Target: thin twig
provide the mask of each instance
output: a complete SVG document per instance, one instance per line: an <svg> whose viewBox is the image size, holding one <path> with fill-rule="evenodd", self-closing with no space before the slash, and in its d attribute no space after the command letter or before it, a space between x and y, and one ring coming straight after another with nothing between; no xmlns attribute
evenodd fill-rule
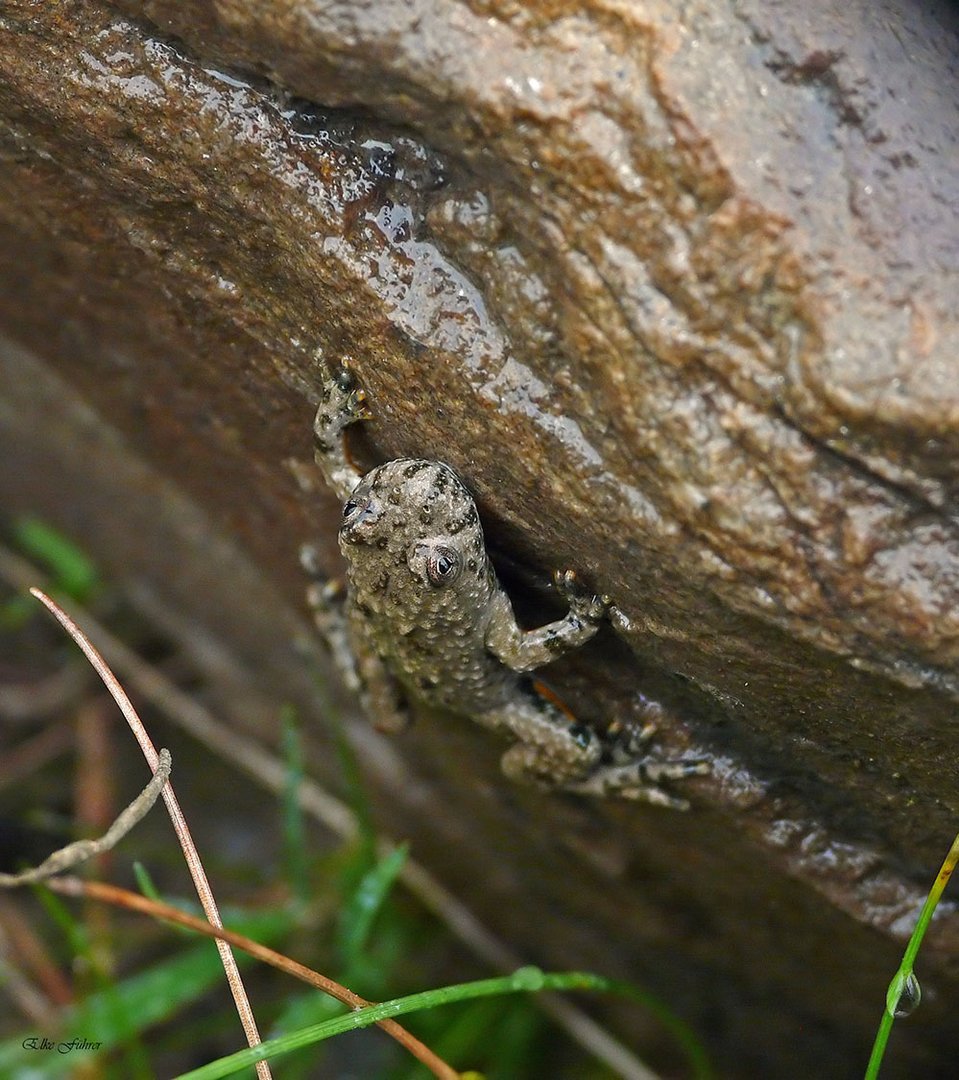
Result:
<svg viewBox="0 0 959 1080"><path fill-rule="evenodd" d="M149 766L156 773L159 762L159 756L144 726L125 691L92 643L69 615L42 590L31 586L30 591L54 616L81 649L113 697L138 741ZM222 927L217 905L181 808L170 784L164 783L162 793L204 912L212 925ZM257 1046L261 1041L255 1019L232 952L225 941L217 939L216 944L249 1046ZM267 1062L257 1062L257 1074L260 1080L271 1080L272 1075Z"/></svg>
<svg viewBox="0 0 959 1080"><path fill-rule="evenodd" d="M0 873L0 887L13 887L38 883L74 867L101 853L111 850L151 809L169 777L171 765L170 752L161 748L153 776L141 793L120 813L106 833L97 839L82 839L69 844L51 854L38 866L14 874Z"/></svg>
<svg viewBox="0 0 959 1080"><path fill-rule="evenodd" d="M64 895L97 900L139 912L186 927L199 933L222 940L258 959L324 992L355 1011L373 1004L335 981L250 938L222 927L218 927L169 905L109 884L64 876L48 883L49 888ZM458 1080L460 1074L394 1020L381 1020L378 1024L442 1080Z"/></svg>

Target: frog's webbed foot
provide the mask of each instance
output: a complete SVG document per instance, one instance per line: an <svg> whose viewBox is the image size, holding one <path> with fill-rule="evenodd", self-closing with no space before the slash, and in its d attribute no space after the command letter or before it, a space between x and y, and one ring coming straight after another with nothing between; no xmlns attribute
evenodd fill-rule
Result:
<svg viewBox="0 0 959 1080"><path fill-rule="evenodd" d="M504 754L501 763L504 774L513 780L548 790L601 798L620 798L639 801L678 810L689 810L688 800L672 794L663 786L663 782L678 781L709 772L709 765L700 761L677 761L673 762L637 761L625 765L597 764L583 775L564 778L560 775L546 775L550 762L544 756L540 747L519 742Z"/></svg>
<svg viewBox="0 0 959 1080"><path fill-rule="evenodd" d="M665 782L682 780L692 776L703 775L709 772L709 764L699 761L687 761L666 762L640 761L625 765L608 765L600 766L584 779L566 782L560 789L575 794L605 797L616 797L646 802L656 805L679 810L689 810L688 800L672 795L661 784Z"/></svg>
<svg viewBox="0 0 959 1080"><path fill-rule="evenodd" d="M650 756L649 747L654 741L657 729L657 724L648 718L645 723L614 724L603 736L604 750L603 765L592 774L566 789L584 794L609 795L685 810L689 808L688 800L674 796L662 787L663 782L678 781L711 772L709 764L699 759L661 760ZM644 700L644 713L662 712L657 705Z"/></svg>
<svg viewBox="0 0 959 1080"><path fill-rule="evenodd" d="M347 455L343 434L345 429L352 424L370 419L372 415L367 405L365 391L357 384L348 360L344 359L338 368L324 373L320 391L320 400L314 420L315 458L317 464L323 472L327 482L341 500L345 501L362 475Z"/></svg>

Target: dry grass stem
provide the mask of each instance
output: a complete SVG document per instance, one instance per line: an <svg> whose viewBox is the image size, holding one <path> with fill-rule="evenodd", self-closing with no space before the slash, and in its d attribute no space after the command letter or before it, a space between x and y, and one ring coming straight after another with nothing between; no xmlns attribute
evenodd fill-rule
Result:
<svg viewBox="0 0 959 1080"><path fill-rule="evenodd" d="M64 895L98 900L172 922L208 936L221 940L333 997L354 1010L373 1004L335 981L250 938L222 927L218 927L176 908L122 888L99 882L88 882L75 878L61 878L49 883L48 887ZM402 1026L391 1020L382 1020L378 1024L442 1080L458 1080L459 1074Z"/></svg>
<svg viewBox="0 0 959 1080"><path fill-rule="evenodd" d="M42 590L30 586L30 591L54 616L80 648L113 697L138 741L149 766L156 774L160 758L130 699L100 654L72 618ZM204 912L212 925L222 927L217 905L184 816L170 784L165 780L160 787ZM249 1046L257 1046L261 1041L254 1016L234 958L228 944L220 938L215 941ZM261 1060L255 1068L260 1080L271 1080L272 1075L267 1062Z"/></svg>

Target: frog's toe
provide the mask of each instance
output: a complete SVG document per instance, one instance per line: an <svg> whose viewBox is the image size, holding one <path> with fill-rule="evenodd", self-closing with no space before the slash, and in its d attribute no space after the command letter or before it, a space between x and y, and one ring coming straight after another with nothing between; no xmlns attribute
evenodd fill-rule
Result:
<svg viewBox="0 0 959 1080"><path fill-rule="evenodd" d="M553 584L556 589L562 596L566 597L577 588L577 584L575 572L570 569L560 570L558 569L553 571L552 578Z"/></svg>
<svg viewBox="0 0 959 1080"><path fill-rule="evenodd" d="M615 629L624 635L628 635L637 629L636 623L630 617L626 615L618 605L611 603L608 606L608 613L610 621Z"/></svg>
<svg viewBox="0 0 959 1080"><path fill-rule="evenodd" d="M691 808L688 800L670 794L659 787L646 785L638 785L631 788L625 788L617 793L620 797L636 801L641 801L674 810L687 811Z"/></svg>
<svg viewBox="0 0 959 1080"><path fill-rule="evenodd" d="M644 776L651 781L655 783L665 780L681 780L692 776L707 775L711 770L709 763L701 760L665 762L644 762L641 766Z"/></svg>
<svg viewBox="0 0 959 1080"><path fill-rule="evenodd" d="M357 387L350 394L345 404L345 410L349 415L352 420L367 420L372 418L373 414L368 405L366 392L361 387Z"/></svg>
<svg viewBox="0 0 959 1080"><path fill-rule="evenodd" d="M330 371L323 380L320 392L320 402L314 425L318 437L329 431L341 430L346 424L371 417L364 389L358 384L349 359L344 357L338 366Z"/></svg>
<svg viewBox="0 0 959 1080"><path fill-rule="evenodd" d="M579 612L591 621L598 621L605 617L608 609L608 597L597 595L592 595L585 599L584 605L584 611Z"/></svg>
<svg viewBox="0 0 959 1080"><path fill-rule="evenodd" d="M610 739L616 752L626 755L629 760L635 760L640 754L645 753L649 745L653 740L658 729L654 722L649 721L640 726L633 724L614 724L608 733Z"/></svg>
<svg viewBox="0 0 959 1080"><path fill-rule="evenodd" d="M609 598L604 595L597 595L592 593L582 585L575 571L570 568L560 571L555 571L553 577L554 586L569 605L570 609L579 617L587 621L596 622L604 617L609 607Z"/></svg>

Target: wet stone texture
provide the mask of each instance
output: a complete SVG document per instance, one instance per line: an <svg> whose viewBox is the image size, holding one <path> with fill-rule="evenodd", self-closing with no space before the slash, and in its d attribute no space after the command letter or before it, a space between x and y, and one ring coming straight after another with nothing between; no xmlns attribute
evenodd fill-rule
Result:
<svg viewBox="0 0 959 1080"><path fill-rule="evenodd" d="M664 747L715 761L715 775L689 785L695 808L688 816L624 805L587 805L510 789L495 773L500 744L448 718L430 718L370 758L384 822L528 959L558 967L588 966L648 983L703 1034L724 1074L845 1076L861 1071L884 989L926 883L959 821L955 742L959 685L956 12L946 3L8 2L0 8L0 495L9 507L38 509L97 551L118 577L134 567L187 613L217 625L218 611L240 614L245 594L213 563L186 590L169 573L170 551L204 565L195 525L151 519L159 490L201 506L211 536L236 546L276 590L257 603L258 661L266 681L285 655L292 606L303 611L297 545L318 538L335 570L336 505L321 491L309 460L317 357L351 356L377 415L355 453L370 464L391 455L440 456L477 494L495 557L532 623L556 612L544 586L552 567L570 567L611 595L633 621L551 674L577 712L596 725L637 713L659 717ZM959 1047L949 1007L958 992L959 920L948 910L930 937L926 986L938 988L898 1038L890 1075L940 1075ZM150 481L106 462L137 459ZM220 618L225 640L249 634Z"/></svg>

